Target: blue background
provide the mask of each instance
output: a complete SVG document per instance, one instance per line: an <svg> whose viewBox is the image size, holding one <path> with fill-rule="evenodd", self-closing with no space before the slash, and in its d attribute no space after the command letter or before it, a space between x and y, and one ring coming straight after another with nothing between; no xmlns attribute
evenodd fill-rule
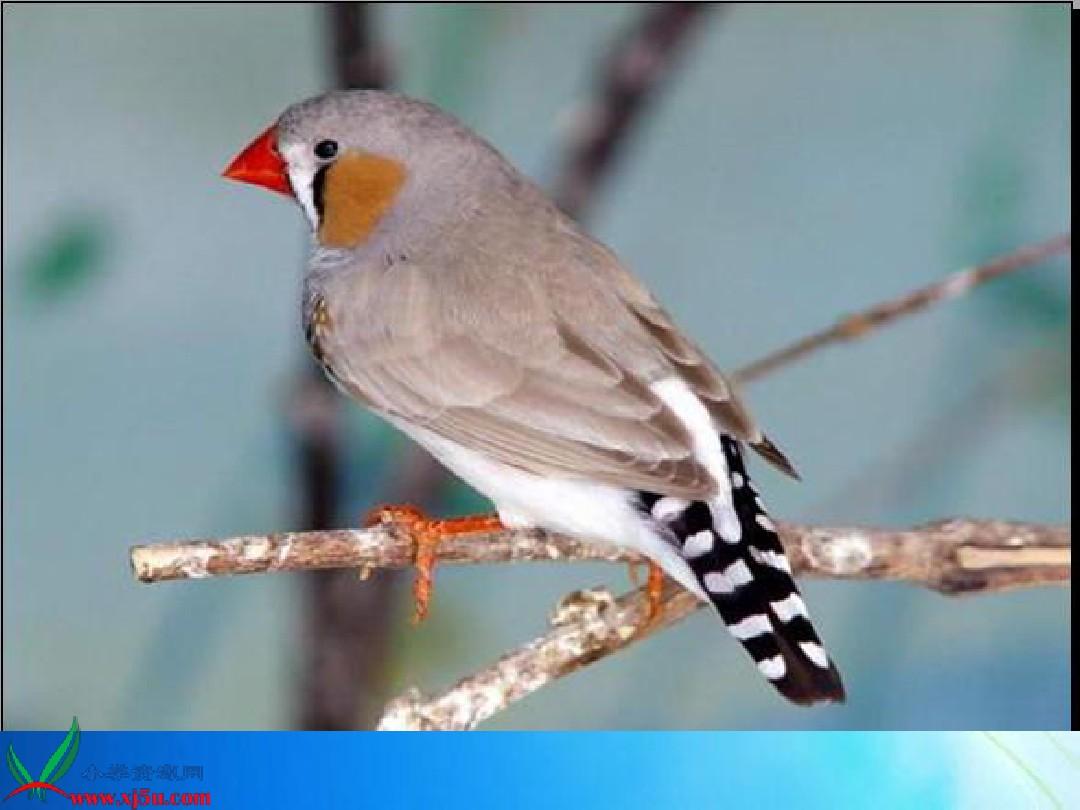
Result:
<svg viewBox="0 0 1080 810"><path fill-rule="evenodd" d="M1080 795L1080 738L1074 734L1000 734L996 738L1024 763L1042 787L981 734L973 733L532 733L441 734L84 732L75 766L57 785L68 791L132 790L211 792L212 807L412 807L527 808L744 806L758 808L1006 808L1075 807ZM111 763L202 764L203 780L128 783L78 777L91 763L104 771ZM27 768L36 775L63 735L59 733L0 733L0 746L12 745ZM16 785L7 773L0 774L0 789L5 794ZM50 806L67 806L59 796L49 796ZM19 796L9 801L16 808L29 799Z"/></svg>

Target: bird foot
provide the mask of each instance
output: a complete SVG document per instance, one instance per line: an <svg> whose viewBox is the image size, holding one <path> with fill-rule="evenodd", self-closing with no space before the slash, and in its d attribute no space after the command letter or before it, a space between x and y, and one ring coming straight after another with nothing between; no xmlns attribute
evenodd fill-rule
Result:
<svg viewBox="0 0 1080 810"><path fill-rule="evenodd" d="M629 578L634 587L640 587L641 583L639 567L644 564L647 568L646 591L648 600L646 616L639 629L644 630L650 627L660 615L664 577L663 568L650 561L645 563L635 562L628 563Z"/></svg>
<svg viewBox="0 0 1080 810"><path fill-rule="evenodd" d="M663 568L650 561L648 565L648 576L646 586L646 590L648 598L648 607L645 620L645 628L649 627L660 617L664 579Z"/></svg>
<svg viewBox="0 0 1080 810"><path fill-rule="evenodd" d="M500 531L505 528L496 515L474 515L444 519L430 519L418 508L408 505L392 505L375 508L367 515L364 522L365 527L377 525L390 525L402 528L413 541L415 548L416 577L413 584L414 606L413 624L420 624L428 615L433 592L433 578L438 546L443 539L452 536Z"/></svg>

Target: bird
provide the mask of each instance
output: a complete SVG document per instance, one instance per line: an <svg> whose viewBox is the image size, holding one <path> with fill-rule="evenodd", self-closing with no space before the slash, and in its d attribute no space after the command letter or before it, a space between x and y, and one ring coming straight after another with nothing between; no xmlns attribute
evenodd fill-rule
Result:
<svg viewBox="0 0 1080 810"><path fill-rule="evenodd" d="M224 177L279 192L297 202L312 229L313 243L302 286L302 324L312 353L334 385L426 449L435 459L494 503L495 514L436 520L410 507L385 507L371 520L404 523L417 541L416 615L426 616L437 542L449 535L529 526L630 549L650 560L650 615L654 615L664 574L712 606L767 681L795 705L844 701L840 674L812 623L775 527L748 475L743 452L748 447L794 479L800 477L787 457L756 423L731 381L717 368L610 248L593 238L485 139L433 104L394 93L365 89L329 92L291 105L228 164Z"/></svg>

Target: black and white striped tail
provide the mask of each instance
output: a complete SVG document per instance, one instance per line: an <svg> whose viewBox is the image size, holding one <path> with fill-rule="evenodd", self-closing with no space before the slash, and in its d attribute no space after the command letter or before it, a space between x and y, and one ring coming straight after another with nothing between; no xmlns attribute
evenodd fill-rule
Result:
<svg viewBox="0 0 1080 810"><path fill-rule="evenodd" d="M788 699L799 704L844 700L844 690L840 678L810 620L775 529L748 478L737 441L725 435L720 437L729 470L734 515L726 505L684 501L642 492L641 505L652 517L668 527L681 553L732 634L740 641L764 676Z"/></svg>

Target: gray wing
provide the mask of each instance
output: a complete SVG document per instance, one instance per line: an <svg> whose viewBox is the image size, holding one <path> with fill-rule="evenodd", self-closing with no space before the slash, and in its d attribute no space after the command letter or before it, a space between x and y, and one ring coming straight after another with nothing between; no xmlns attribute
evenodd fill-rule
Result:
<svg viewBox="0 0 1080 810"><path fill-rule="evenodd" d="M796 479L801 478L792 462L760 429L742 401L733 383L724 376L700 350L679 331L670 317L641 284L617 263L612 270L612 277L621 297L659 347L675 371L697 394L718 426L735 437L745 442L774 467Z"/></svg>
<svg viewBox="0 0 1080 810"><path fill-rule="evenodd" d="M540 475L576 477L686 498L708 498L717 484L693 454L692 442L681 422L650 389L650 383L677 373L698 393L725 428L749 441L756 429L724 380L672 326L670 320L606 249L584 237L519 246L529 262L516 268L489 255L457 257L454 265L431 266L412 259L387 269L356 272L329 303L330 327L321 347L336 378L371 408L422 427L450 441L486 453L505 464Z"/></svg>

